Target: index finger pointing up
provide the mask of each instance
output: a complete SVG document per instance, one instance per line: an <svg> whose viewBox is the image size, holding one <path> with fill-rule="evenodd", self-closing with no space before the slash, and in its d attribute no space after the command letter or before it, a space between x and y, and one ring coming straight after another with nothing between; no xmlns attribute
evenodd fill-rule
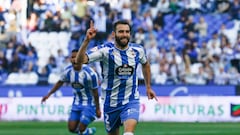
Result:
<svg viewBox="0 0 240 135"><path fill-rule="evenodd" d="M90 22L90 28L94 28L94 24L92 20Z"/></svg>

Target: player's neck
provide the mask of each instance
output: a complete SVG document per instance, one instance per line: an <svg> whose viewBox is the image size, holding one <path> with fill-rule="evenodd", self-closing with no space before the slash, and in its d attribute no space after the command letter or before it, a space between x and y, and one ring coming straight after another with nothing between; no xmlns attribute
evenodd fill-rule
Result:
<svg viewBox="0 0 240 135"><path fill-rule="evenodd" d="M124 47L119 45L115 43L115 47L120 50L127 50L128 49L128 45L124 46Z"/></svg>
<svg viewBox="0 0 240 135"><path fill-rule="evenodd" d="M76 68L76 66L72 68L76 71L80 71L81 70L81 66L77 66Z"/></svg>

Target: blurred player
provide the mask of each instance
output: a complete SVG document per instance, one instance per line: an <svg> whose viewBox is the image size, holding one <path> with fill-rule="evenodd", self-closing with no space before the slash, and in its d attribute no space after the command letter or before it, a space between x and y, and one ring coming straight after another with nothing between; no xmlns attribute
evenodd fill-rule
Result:
<svg viewBox="0 0 240 135"><path fill-rule="evenodd" d="M41 102L43 103L65 83L70 83L73 89L74 97L74 98L70 115L68 122L68 128L70 132L79 134L80 135L92 135L96 132L96 128L95 127L91 128L88 128L88 125L95 120L96 116L99 118L101 117L101 113L99 104L98 87L98 77L96 73L91 68L86 65L84 65L81 67L75 63L75 58L77 54L78 50L73 50L71 54L71 61L72 65L67 67L64 72L61 76L60 80L58 81L47 95L43 97Z"/></svg>
<svg viewBox="0 0 240 135"><path fill-rule="evenodd" d="M150 80L150 66L147 60L144 49L141 45L130 43L129 42L131 35L131 28L130 24L126 21L119 21L114 24L114 30L112 34L115 38L115 43L106 43L100 46L90 49L88 53L86 53L89 42L95 37L97 31L94 27L93 22L91 22L90 27L87 31L85 39L82 44L76 58L76 62L80 65L84 63L89 63L99 61L102 63L103 70L102 93L102 98L104 102L104 117L105 127L108 135L119 135L119 129L122 124L124 125L124 135L134 135L134 131L139 119L139 111L140 105L139 101L138 80L136 71L138 64L142 64L143 73L145 80L146 90L148 98L151 99L156 98L155 92L151 89Z"/></svg>

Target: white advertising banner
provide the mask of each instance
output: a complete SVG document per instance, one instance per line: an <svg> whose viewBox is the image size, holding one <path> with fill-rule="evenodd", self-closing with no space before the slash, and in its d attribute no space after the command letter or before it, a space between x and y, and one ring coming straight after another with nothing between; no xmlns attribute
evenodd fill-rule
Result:
<svg viewBox="0 0 240 135"><path fill-rule="evenodd" d="M68 115L71 108L72 97L64 97L58 98L52 97L48 99L46 103L42 104L41 103L41 97L23 97L21 98L0 98L0 103L2 107L0 107L0 119L3 120L29 120L56 121L64 120L64 121L68 119Z"/></svg>
<svg viewBox="0 0 240 135"><path fill-rule="evenodd" d="M235 122L240 121L240 98L236 96L222 97L191 97L158 97L158 101L152 100L148 100L147 97L141 97L140 117L140 121L163 121L186 122L219 122L217 121L226 122ZM41 104L41 97L24 97L20 98L0 98L0 120L8 120L6 121L15 120L30 120L53 121L66 121L68 118L69 112L71 108L72 97L62 97L58 98L54 97L49 98L45 104ZM104 120L101 117L100 121Z"/></svg>
<svg viewBox="0 0 240 135"><path fill-rule="evenodd" d="M157 101L152 100L148 100L147 97L142 97L141 100L141 111L140 120L145 121L162 121L185 122L215 122L219 121L224 122L230 121L228 122L240 121L240 98L236 96L226 97L228 96L222 97L215 97L217 96L212 97L206 96L207 97L201 96L197 97L193 97L187 96L189 97L159 97Z"/></svg>

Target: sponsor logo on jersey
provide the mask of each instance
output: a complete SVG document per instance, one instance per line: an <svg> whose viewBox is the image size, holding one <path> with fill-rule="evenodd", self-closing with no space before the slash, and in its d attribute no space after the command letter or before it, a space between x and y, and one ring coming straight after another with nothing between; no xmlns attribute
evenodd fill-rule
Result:
<svg viewBox="0 0 240 135"><path fill-rule="evenodd" d="M76 82L74 83L72 83L72 87L76 89L81 89L85 87L81 84Z"/></svg>
<svg viewBox="0 0 240 135"><path fill-rule="evenodd" d="M119 76L131 76L133 74L134 68L133 67L128 65L129 64L125 64L116 68L116 74Z"/></svg>

